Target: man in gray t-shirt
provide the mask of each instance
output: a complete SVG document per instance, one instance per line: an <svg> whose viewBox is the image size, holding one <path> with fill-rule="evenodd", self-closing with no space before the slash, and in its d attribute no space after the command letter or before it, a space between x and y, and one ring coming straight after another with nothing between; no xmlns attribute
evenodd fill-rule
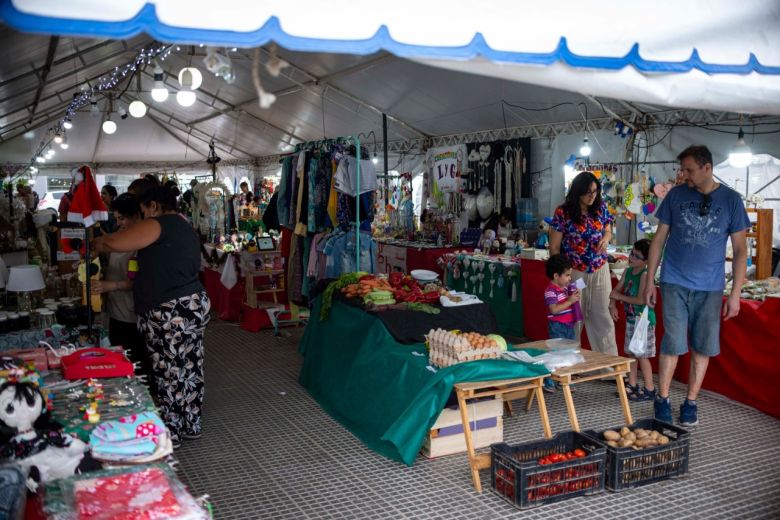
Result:
<svg viewBox="0 0 780 520"><path fill-rule="evenodd" d="M725 321L738 315L740 307L740 290L745 277L747 256L746 231L751 225L739 194L714 180L711 152L705 146L690 146L678 156L686 184L673 188L662 202L655 214L659 221L658 229L653 239L648 260L648 281L645 296L651 308L656 304L656 289L653 280L663 252L661 275L664 333L659 356L659 390L655 402L655 418L670 423L672 419L669 389L679 356L691 351L691 367L687 397L680 408L680 422L684 427L698 424L696 399L702 384L710 358L719 354L719 332L721 315ZM724 304L723 299L726 247L729 237L733 247L733 289Z"/></svg>

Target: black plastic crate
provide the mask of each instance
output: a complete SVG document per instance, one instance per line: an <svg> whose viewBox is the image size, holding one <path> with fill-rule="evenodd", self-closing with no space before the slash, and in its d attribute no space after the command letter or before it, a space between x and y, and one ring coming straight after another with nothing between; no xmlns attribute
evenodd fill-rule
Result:
<svg viewBox="0 0 780 520"><path fill-rule="evenodd" d="M553 439L532 442L511 446L505 443L492 444L491 449L491 485L494 492L520 509L530 508L561 501L573 497L598 493L604 490L606 450L601 443L594 443L591 438L577 432L571 431L557 434ZM571 452L576 449L582 449L587 452L587 456L547 465L540 464L537 460L550 454Z"/></svg>
<svg viewBox="0 0 780 520"><path fill-rule="evenodd" d="M611 491L620 491L684 475L688 471L690 442L689 431L652 418L639 420L628 426L632 430L639 428L658 431L670 438L669 444L638 450L631 448L615 448L607 445L602 435L605 430L583 432L590 438L606 448L607 458L606 487ZM611 430L620 431L621 425Z"/></svg>

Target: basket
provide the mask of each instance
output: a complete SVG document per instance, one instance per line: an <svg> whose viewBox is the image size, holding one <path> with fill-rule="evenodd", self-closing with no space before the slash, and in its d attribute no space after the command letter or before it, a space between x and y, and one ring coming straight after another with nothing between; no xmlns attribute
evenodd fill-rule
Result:
<svg viewBox="0 0 780 520"><path fill-rule="evenodd" d="M690 438L688 431L670 424L653 419L643 419L635 422L628 427L633 430L639 428L658 431L669 437L670 442L665 445L637 450L630 448L614 448L604 443L602 435L603 431L590 431L584 432L588 437L606 448L607 471L606 476L606 488L612 491L620 491L684 475L688 471ZM621 426L612 430L619 431Z"/></svg>
<svg viewBox="0 0 780 520"><path fill-rule="evenodd" d="M596 494L604 490L606 451L602 445L578 432L570 431L557 434L553 439L520 444L512 446L505 443L491 445L491 485L494 492L520 509L526 509L557 502L577 496ZM584 457L542 466L538 461L539 458L556 453L565 453L578 448L585 450L588 454Z"/></svg>

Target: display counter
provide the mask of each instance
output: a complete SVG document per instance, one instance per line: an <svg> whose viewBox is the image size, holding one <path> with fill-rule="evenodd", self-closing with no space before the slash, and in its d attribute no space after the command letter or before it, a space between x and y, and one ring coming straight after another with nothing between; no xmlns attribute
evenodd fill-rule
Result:
<svg viewBox="0 0 780 520"><path fill-rule="evenodd" d="M719 393L780 419L780 405L774 383L780 379L780 364L777 359L777 347L780 343L780 330L777 325L780 314L780 298L768 298L763 302L742 299L740 314L735 318L722 323L720 334L721 354L711 359L702 388ZM532 340L547 339L547 323L543 297L544 289L548 283L545 273L545 262L523 259L521 270L522 294L525 336ZM690 354L680 357L674 378L684 383L688 381ZM621 305L620 318L616 325L616 339L620 356L624 354L625 318ZM663 331L663 307L659 289L658 294L656 335L659 351ZM583 334L583 345L589 348L587 334ZM652 359L653 367L657 373L657 357ZM617 284L617 279L613 277L613 284Z"/></svg>
<svg viewBox="0 0 780 520"><path fill-rule="evenodd" d="M464 363L441 369L430 368L425 347L422 343L402 344L394 340L381 321L376 317L359 309L334 300L329 317L323 321L319 320L321 301L319 297L314 303L309 322L299 348L304 357L299 380L325 411L373 450L389 458L412 465L427 435L445 405L455 383L533 377L548 373L544 368L506 360L487 360Z"/></svg>
<svg viewBox="0 0 780 520"><path fill-rule="evenodd" d="M213 314L220 319L226 321L240 321L240 314L245 292L243 279L239 277L238 282L230 289L224 286L221 281L222 272L206 266L201 272L202 282L210 300Z"/></svg>
<svg viewBox="0 0 780 520"><path fill-rule="evenodd" d="M471 248L451 247L432 247L423 243L404 241L385 241L377 238L377 273L389 273L395 271L409 273L413 270L422 269L433 271L443 276L444 272L437 260L445 254Z"/></svg>

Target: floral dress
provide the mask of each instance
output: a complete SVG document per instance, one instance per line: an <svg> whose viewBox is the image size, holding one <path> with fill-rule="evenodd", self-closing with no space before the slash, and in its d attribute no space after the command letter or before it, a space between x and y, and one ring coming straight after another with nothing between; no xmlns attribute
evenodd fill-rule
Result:
<svg viewBox="0 0 780 520"><path fill-rule="evenodd" d="M597 271L607 262L607 253L598 251L598 245L610 224L614 223L614 218L607 209L606 203L603 202L596 215L586 214L581 217L580 222L574 222L566 215L563 207L559 206L555 212L551 224L551 228L562 233L561 253L571 261L574 270L590 273Z"/></svg>

